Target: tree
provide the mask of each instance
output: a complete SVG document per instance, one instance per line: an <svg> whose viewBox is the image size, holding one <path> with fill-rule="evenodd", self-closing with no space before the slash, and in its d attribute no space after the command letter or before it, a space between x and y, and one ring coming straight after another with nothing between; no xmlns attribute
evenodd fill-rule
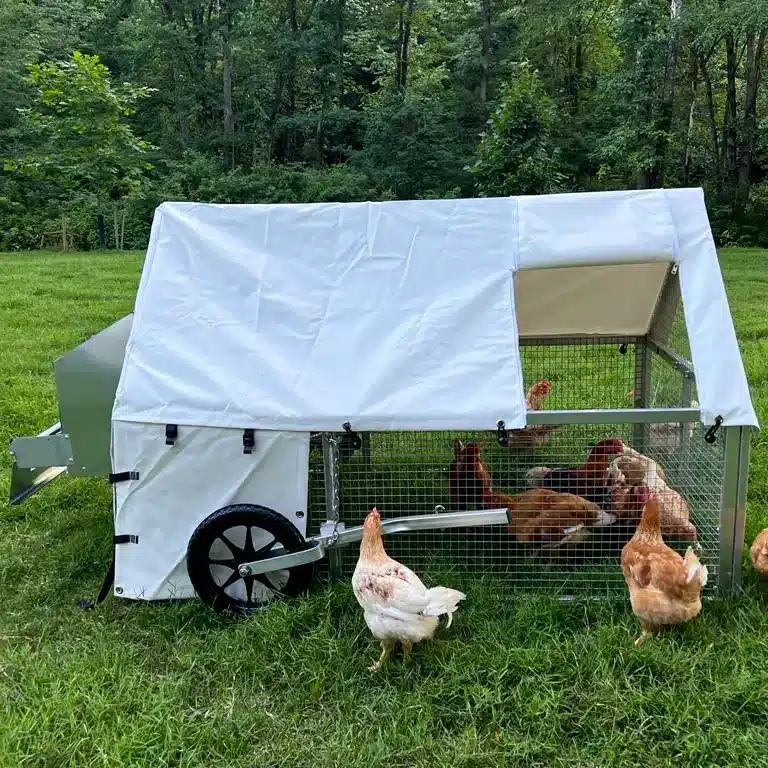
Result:
<svg viewBox="0 0 768 768"><path fill-rule="evenodd" d="M29 150L5 161L5 168L33 181L47 182L59 190L61 197L90 202L99 215L111 207L114 213L116 247L121 247L122 237L118 231L119 201L141 188L144 172L152 167L147 158L151 145L135 135L127 119L135 113L139 101L148 96L149 90L126 83L112 85L109 71L98 58L76 51L68 60L30 64L27 81L33 88L33 105L21 110L22 120L21 130Z"/></svg>
<svg viewBox="0 0 768 768"><path fill-rule="evenodd" d="M552 132L556 117L556 111L551 101L545 93L538 73L525 62L517 66L517 74L505 86L498 106L489 120L489 131L483 135L478 151L478 158L471 170L475 178L478 192L483 196L550 193L563 190L565 178L561 171L559 152L552 140Z"/></svg>
<svg viewBox="0 0 768 768"><path fill-rule="evenodd" d="M113 210L117 224L126 215L129 245L144 246L155 204L169 198L244 200L358 199L359 195L417 197L665 186L704 186L715 235L736 243L765 242L768 237L768 101L765 72L768 65L768 0L337 0L6 0L0 7L0 147L15 175L0 170L0 247L39 247L40 235L66 215L78 242L92 241L94 212ZM26 65L62 60L76 50L97 55L118 101L127 95L129 112L114 121L102 74L80 78L70 58L63 72L66 88L48 71L37 72L68 96L48 105ZM157 145L151 170L144 167L150 154L137 137ZM136 85L134 98L120 83Z"/></svg>

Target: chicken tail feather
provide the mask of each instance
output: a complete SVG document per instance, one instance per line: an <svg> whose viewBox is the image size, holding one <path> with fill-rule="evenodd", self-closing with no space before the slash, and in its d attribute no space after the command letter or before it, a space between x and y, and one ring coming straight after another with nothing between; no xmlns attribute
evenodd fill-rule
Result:
<svg viewBox="0 0 768 768"><path fill-rule="evenodd" d="M692 547L689 546L684 557L684 562L686 569L686 583L691 583L695 578L702 587L706 586L708 578L708 571L705 565L700 562Z"/></svg>
<svg viewBox="0 0 768 768"><path fill-rule="evenodd" d="M448 614L448 622L447 627L451 626L453 613L457 610L458 604L461 600L465 599L466 595L460 591L445 587L439 586L428 590L427 595L427 605L423 612L424 615L431 616L439 616L443 614Z"/></svg>
<svg viewBox="0 0 768 768"><path fill-rule="evenodd" d="M598 510L598 517L595 523L595 527L603 527L613 525L617 520L616 516L603 510Z"/></svg>
<svg viewBox="0 0 768 768"><path fill-rule="evenodd" d="M526 473L527 486L530 488L544 487L544 479L551 471L551 469L547 467L534 467Z"/></svg>

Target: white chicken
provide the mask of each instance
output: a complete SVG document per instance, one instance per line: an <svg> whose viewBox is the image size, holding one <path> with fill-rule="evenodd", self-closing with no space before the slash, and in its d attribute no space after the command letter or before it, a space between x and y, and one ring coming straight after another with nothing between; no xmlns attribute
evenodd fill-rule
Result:
<svg viewBox="0 0 768 768"><path fill-rule="evenodd" d="M369 668L374 672L387 660L398 642L402 645L406 662L410 657L412 645L432 637L438 625L440 615L447 614L449 627L459 602L467 596L455 589L439 586L428 590L415 573L386 554L381 536L381 517L375 507L365 520L359 558L352 579L352 585L355 596L363 610L366 623L375 638L380 641L382 652L378 661Z"/></svg>

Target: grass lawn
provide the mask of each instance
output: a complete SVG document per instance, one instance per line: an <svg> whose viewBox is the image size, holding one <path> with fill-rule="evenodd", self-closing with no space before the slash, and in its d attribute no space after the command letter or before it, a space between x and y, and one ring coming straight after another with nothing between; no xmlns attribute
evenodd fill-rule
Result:
<svg viewBox="0 0 768 768"><path fill-rule="evenodd" d="M0 472L0 768L77 766L224 766L234 768L493 766L763 766L768 738L768 596L745 568L745 594L727 602L707 602L701 618L635 650L631 646L638 627L625 599L616 604L552 601L541 597L514 601L473 589L449 629L415 651L410 667L397 661L376 677L365 670L378 653L347 583L317 589L308 598L276 604L263 614L241 622L219 617L195 601L169 605L138 604L111 598L94 613L78 609L77 599L94 596L110 558L111 493L105 481L62 478L20 507L6 507L9 456L2 452ZM50 361L131 310L142 259L140 254L0 254L0 433L4 446L15 435L34 434L58 420ZM729 297L759 418L768 420L768 251L733 249L721 253ZM763 433L753 437L747 540L768 523L768 445Z"/></svg>

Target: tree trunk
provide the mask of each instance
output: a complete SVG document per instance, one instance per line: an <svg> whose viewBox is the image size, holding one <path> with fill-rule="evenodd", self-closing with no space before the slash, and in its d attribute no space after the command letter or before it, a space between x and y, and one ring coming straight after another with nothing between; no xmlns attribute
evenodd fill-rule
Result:
<svg viewBox="0 0 768 768"><path fill-rule="evenodd" d="M749 196L755 141L757 133L757 104L761 75L761 62L766 40L766 30L762 29L757 35L751 31L747 38L746 61L744 71L745 90L744 95L744 115L742 125L742 143L739 161L736 200L741 213Z"/></svg>
<svg viewBox="0 0 768 768"><path fill-rule="evenodd" d="M411 27L412 15L414 11L415 0L408 0L407 5L407 11L404 28L401 65L402 75L402 88L405 92L407 88L409 59L409 49L411 33Z"/></svg>
<svg viewBox="0 0 768 768"><path fill-rule="evenodd" d="M117 205L113 205L113 221L114 243L114 248L118 250L119 244L119 224L118 209Z"/></svg>
<svg viewBox="0 0 768 768"><path fill-rule="evenodd" d="M221 31L222 41L223 113L223 127L226 150L224 155L229 154L230 165L234 169L236 160L234 142L234 118L232 98L232 69L233 65L232 36L232 0L222 0L221 10L222 14L222 22Z"/></svg>
<svg viewBox="0 0 768 768"><path fill-rule="evenodd" d="M126 212L124 209L121 214L120 225L120 231L119 250L122 252L124 249L124 238L125 230Z"/></svg>
<svg viewBox="0 0 768 768"><path fill-rule="evenodd" d="M400 0L400 5L398 25L398 40L395 54L396 64L396 87L403 92L407 89L408 63L409 48L411 31L411 19L414 8L415 0Z"/></svg>
<svg viewBox="0 0 768 768"><path fill-rule="evenodd" d="M283 113L288 116L294 116L296 109L296 83L299 36L299 29L297 15L297 0L287 0L286 10L290 33L290 42L289 49L285 62L285 93L287 102L283 106ZM283 137L282 148L282 155L285 161L293 161L296 147L296 139L295 132L292 127L289 133Z"/></svg>
<svg viewBox="0 0 768 768"><path fill-rule="evenodd" d="M278 129L279 117L282 104L285 79L280 61L277 70L272 106L269 122L269 137L267 145L267 155L266 160L268 164L274 160L279 160L280 148L279 150L277 133Z"/></svg>
<svg viewBox="0 0 768 768"><path fill-rule="evenodd" d="M344 29L345 0L338 0L336 19L336 37L337 65L337 83L338 105L341 109L344 104Z"/></svg>
<svg viewBox="0 0 768 768"><path fill-rule="evenodd" d="M288 0L288 18L290 29L291 46L287 60L287 68L286 89L287 93L289 114L294 115L296 106L296 79L299 31L297 13L296 0Z"/></svg>
<svg viewBox="0 0 768 768"><path fill-rule="evenodd" d="M184 103L184 92L182 76L178 69L178 65L174 62L173 66L174 98L174 104L179 125L179 131L182 150L185 150L188 146L190 137L189 124Z"/></svg>
<svg viewBox="0 0 768 768"><path fill-rule="evenodd" d="M482 39L481 62L481 76L479 92L480 99L483 103L487 103L488 99L488 94L492 24L492 19L491 0L481 0L482 10Z"/></svg>
<svg viewBox="0 0 768 768"><path fill-rule="evenodd" d="M700 69L704 81L707 100L707 109L709 128L713 154L716 166L720 167L722 162L717 122L713 88L710 76L707 67L707 59L701 54L699 60Z"/></svg>
<svg viewBox="0 0 768 768"><path fill-rule="evenodd" d="M683 172L684 180L684 187L689 185L692 162L692 151L693 133L695 125L695 115L697 103L698 69L698 58L692 50L690 58L689 80L691 89L691 100L688 115L688 126L686 136L684 159L684 168Z"/></svg>
<svg viewBox="0 0 768 768"><path fill-rule="evenodd" d="M402 52L404 32L405 0L399 0L398 30L398 34L395 53L395 84L398 89L402 87Z"/></svg>
<svg viewBox="0 0 768 768"><path fill-rule="evenodd" d="M105 223L103 214L97 214L97 226L99 242L99 246L103 251L106 247Z"/></svg>
<svg viewBox="0 0 768 768"><path fill-rule="evenodd" d="M583 47L581 33L579 33L575 44L574 69L571 75L571 87L573 103L573 108L574 114L578 114L580 102L580 93L584 64Z"/></svg>
<svg viewBox="0 0 768 768"><path fill-rule="evenodd" d="M671 128L673 114L679 45L677 34L677 25L682 9L682 0L670 0L670 9L669 28L666 47L664 72L659 109L659 115L656 127L657 135L653 165L648 174L648 187L663 185L668 143L667 136Z"/></svg>
<svg viewBox="0 0 768 768"><path fill-rule="evenodd" d="M736 88L737 58L736 43L733 33L729 31L725 34L726 52L726 98L723 131L723 139L721 144L722 158L722 171L725 184L732 189L736 187L737 161L737 97Z"/></svg>
<svg viewBox="0 0 768 768"><path fill-rule="evenodd" d="M172 57L171 65L174 95L174 106L176 113L182 150L186 149L189 143L189 124L184 103L184 91L183 80L180 69L178 60L176 56ZM174 4L168 0L161 0L159 5L162 17L166 23L172 26L175 24Z"/></svg>

